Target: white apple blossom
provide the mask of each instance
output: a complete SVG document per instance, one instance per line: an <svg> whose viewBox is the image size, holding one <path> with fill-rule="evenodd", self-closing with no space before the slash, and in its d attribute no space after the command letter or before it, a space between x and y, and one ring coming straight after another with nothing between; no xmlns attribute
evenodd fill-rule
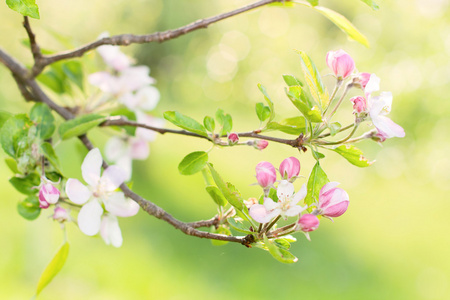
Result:
<svg viewBox="0 0 450 300"><path fill-rule="evenodd" d="M101 168L103 160L99 148L94 148L86 156L81 166L83 178L88 185L86 186L76 179L69 178L66 184L66 193L69 199L76 204L83 205L78 216L78 225L81 231L87 235L92 236L98 233L101 227L102 219L106 218L105 232L102 236L106 243L118 247L122 244L121 232L116 219L116 224L113 223L116 216L123 217L128 217L137 214L139 207L137 203L129 199L126 199L123 193L114 191L124 182L125 177L123 172L118 166L110 166L101 174Z"/></svg>

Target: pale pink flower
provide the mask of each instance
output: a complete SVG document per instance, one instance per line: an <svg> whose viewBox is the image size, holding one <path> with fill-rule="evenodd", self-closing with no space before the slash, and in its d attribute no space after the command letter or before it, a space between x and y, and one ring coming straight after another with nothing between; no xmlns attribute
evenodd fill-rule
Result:
<svg viewBox="0 0 450 300"><path fill-rule="evenodd" d="M129 67L131 63L130 59L125 54L120 51L120 47L116 46L108 45L103 45L99 47L98 46L97 50L106 64L111 67L117 71L121 71Z"/></svg>
<svg viewBox="0 0 450 300"><path fill-rule="evenodd" d="M294 216L298 215L308 207L306 206L302 207L296 204L301 200L304 199L307 193L306 187L307 186L303 185L300 191L294 194L295 190L293 184L286 180L282 180L278 186L277 190L278 202L274 202L271 198L267 197L264 198L264 205L256 204L250 207L249 213L251 217L260 223L268 223L272 219L280 215L285 218Z"/></svg>
<svg viewBox="0 0 450 300"><path fill-rule="evenodd" d="M371 74L369 73L363 72L358 74L358 80L360 85L363 90L365 89L368 83L371 76Z"/></svg>
<svg viewBox="0 0 450 300"><path fill-rule="evenodd" d="M366 112L367 110L367 102L365 98L361 96L354 96L356 97L352 97L350 100L353 104L354 113L359 113Z"/></svg>
<svg viewBox="0 0 450 300"><path fill-rule="evenodd" d="M160 94L158 89L153 86L144 86L136 91L136 93L128 93L121 97L120 101L132 111L138 111L136 110L145 111L149 111L154 109L158 103L160 98Z"/></svg>
<svg viewBox="0 0 450 300"><path fill-rule="evenodd" d="M324 185L320 191L319 196L319 200L318 205L319 213L324 216L329 218L341 216L347 210L349 203L349 197L346 191L342 189L335 187L340 184L337 182L331 182Z"/></svg>
<svg viewBox="0 0 450 300"><path fill-rule="evenodd" d="M48 208L51 204L55 204L59 201L60 192L51 182L47 182L40 187L39 194L39 198L40 208L44 208L44 209Z"/></svg>
<svg viewBox="0 0 450 300"><path fill-rule="evenodd" d="M371 74L369 79L367 83L364 88L364 92L367 99L371 93L372 94L374 92L379 91L380 87L380 78L375 75L377 74Z"/></svg>
<svg viewBox="0 0 450 300"><path fill-rule="evenodd" d="M61 223L70 220L70 216L67 210L59 206L56 206L54 210L54 213L52 217L55 220Z"/></svg>
<svg viewBox="0 0 450 300"><path fill-rule="evenodd" d="M392 104L392 94L389 92L381 92L380 96L374 97L371 96L369 99L370 107L369 114L372 120L372 122L377 129L380 134L387 138L398 137L404 137L405 133L404 129L399 125L394 122L389 118L385 116L390 113Z"/></svg>
<svg viewBox="0 0 450 300"><path fill-rule="evenodd" d="M300 169L300 163L298 159L294 157L291 157L284 159L280 165L280 166L279 170L282 177L284 179L290 180L291 182L299 175Z"/></svg>
<svg viewBox="0 0 450 300"><path fill-rule="evenodd" d="M123 239L121 234L121 230L118 223L117 217L111 214L103 215L100 227L100 234L103 239L107 245L112 245L115 247L119 247L122 245Z"/></svg>
<svg viewBox="0 0 450 300"><path fill-rule="evenodd" d="M82 171L82 175L88 186L83 185L78 179L69 178L66 184L66 193L69 199L76 204L83 205L78 216L78 225L81 231L87 235L91 236L97 234L100 229L102 217L104 213L122 217L127 217L135 215L139 209L139 205L135 202L126 198L122 192L114 191L124 182L125 176L124 172L117 166L110 166L101 174L101 168L103 160L99 148L94 148L86 156L81 167ZM110 234L121 235L120 231L117 231L118 227L112 227L115 232ZM102 203L106 211L103 210Z"/></svg>
<svg viewBox="0 0 450 300"><path fill-rule="evenodd" d="M256 177L259 185L264 188L267 188L272 186L276 180L276 171L274 167L270 162L264 161L259 163L258 163L255 169L256 171Z"/></svg>
<svg viewBox="0 0 450 300"><path fill-rule="evenodd" d="M326 60L328 66L339 79L344 79L348 77L352 73L355 68L355 64L354 61L349 54L348 54L343 50L339 50L337 51L330 51L327 53Z"/></svg>

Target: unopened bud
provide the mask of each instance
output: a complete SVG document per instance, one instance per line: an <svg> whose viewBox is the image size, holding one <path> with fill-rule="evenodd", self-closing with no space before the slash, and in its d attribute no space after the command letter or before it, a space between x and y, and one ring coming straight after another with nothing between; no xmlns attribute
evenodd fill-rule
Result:
<svg viewBox="0 0 450 300"><path fill-rule="evenodd" d="M308 232L316 230L319 226L320 222L316 215L310 214L305 214L301 216L297 222L296 229L304 232Z"/></svg>
<svg viewBox="0 0 450 300"><path fill-rule="evenodd" d="M361 96L355 96L357 97L352 97L350 100L353 104L354 113L358 113L366 112L367 110L367 102L365 98Z"/></svg>
<svg viewBox="0 0 450 300"><path fill-rule="evenodd" d="M340 184L336 182L331 182L324 185L320 191L319 196L319 200L318 207L320 214L326 217L338 217L345 213L348 207L349 203L349 197L347 193L342 189L335 187Z"/></svg>
<svg viewBox="0 0 450 300"><path fill-rule="evenodd" d="M300 170L300 163L298 159L294 157L291 157L284 159L280 165L280 166L279 170L282 177L284 179L290 180L292 183L295 179L297 175L298 177Z"/></svg>
<svg viewBox="0 0 450 300"><path fill-rule="evenodd" d="M70 216L67 210L59 206L55 207L54 213L52 217L55 220L61 223L62 223L69 220L70 218Z"/></svg>
<svg viewBox="0 0 450 300"><path fill-rule="evenodd" d="M254 140L252 144L254 148L261 150L265 149L268 145L268 141L264 140Z"/></svg>
<svg viewBox="0 0 450 300"><path fill-rule="evenodd" d="M41 187L39 191L39 197L40 207L46 209L44 208L48 208L50 204L55 204L59 201L60 191L50 183L46 183L41 186Z"/></svg>
<svg viewBox="0 0 450 300"><path fill-rule="evenodd" d="M276 171L274 167L271 163L264 161L259 163L258 163L255 169L256 171L256 177L259 185L264 188L267 188L273 185L276 180Z"/></svg>
<svg viewBox="0 0 450 300"><path fill-rule="evenodd" d="M350 55L343 50L336 51L328 51L326 58L326 62L328 66L339 79L344 79L348 77L352 73L355 68L355 64L353 60Z"/></svg>
<svg viewBox="0 0 450 300"><path fill-rule="evenodd" d="M228 141L229 146L230 145L234 145L238 143L239 141L239 137L237 133L229 133L227 137Z"/></svg>

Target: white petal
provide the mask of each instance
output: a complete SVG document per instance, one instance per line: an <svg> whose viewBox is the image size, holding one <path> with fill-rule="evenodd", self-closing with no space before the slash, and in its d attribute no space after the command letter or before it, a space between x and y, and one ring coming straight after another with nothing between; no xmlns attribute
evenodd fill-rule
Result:
<svg viewBox="0 0 450 300"><path fill-rule="evenodd" d="M371 74L370 78L365 88L365 94L371 94L371 93L379 90L380 80L375 74Z"/></svg>
<svg viewBox="0 0 450 300"><path fill-rule="evenodd" d="M83 204L87 202L91 196L91 191L77 179L69 178L67 181L65 188L66 193L68 197L73 203L78 204Z"/></svg>
<svg viewBox="0 0 450 300"><path fill-rule="evenodd" d="M120 47L116 46L108 45L105 45L98 47L97 50L102 57L106 64L118 71L120 71L130 66L130 60L125 54L120 51Z"/></svg>
<svg viewBox="0 0 450 300"><path fill-rule="evenodd" d="M149 111L154 109L158 103L160 98L160 93L158 89L153 86L145 86L137 91L136 96L136 97L138 101L138 108L145 111Z"/></svg>
<svg viewBox="0 0 450 300"><path fill-rule="evenodd" d="M293 205L295 206L290 207L285 213L286 216L290 216L290 217L298 215L308 207L306 206L302 207L298 205Z"/></svg>
<svg viewBox="0 0 450 300"><path fill-rule="evenodd" d="M83 162L81 167L82 173L83 178L90 186L95 187L97 186L100 178L101 168L103 160L99 148L95 148L91 150L86 156Z"/></svg>
<svg viewBox="0 0 450 300"><path fill-rule="evenodd" d="M291 197L293 194L295 190L295 189L292 183L291 183L286 180L282 180L279 184L277 190L277 195L279 200L284 201L285 201L286 197Z"/></svg>
<svg viewBox="0 0 450 300"><path fill-rule="evenodd" d="M109 93L116 94L119 90L117 77L114 76L107 72L98 72L92 74L88 76L88 80L90 84L97 87L104 92Z"/></svg>
<svg viewBox="0 0 450 300"><path fill-rule="evenodd" d="M404 137L405 135L404 129L399 125L394 122L389 118L385 116L379 116L376 118L371 120L376 128L383 133L389 138L396 137Z"/></svg>
<svg viewBox="0 0 450 300"><path fill-rule="evenodd" d="M306 197L307 193L307 189L305 184L303 184L301 188L292 198L290 203L291 205L295 205L300 201Z"/></svg>
<svg viewBox="0 0 450 300"><path fill-rule="evenodd" d="M100 233L103 239L107 245L111 244L115 247L119 247L121 246L123 241L120 228L116 217L112 215L107 215L102 218Z"/></svg>
<svg viewBox="0 0 450 300"><path fill-rule="evenodd" d="M113 191L119 187L125 180L126 179L126 175L123 170L119 167L115 165L109 167L104 171L102 176L100 180L100 183L106 191Z"/></svg>
<svg viewBox="0 0 450 300"><path fill-rule="evenodd" d="M139 89L146 85L154 83L154 79L149 76L150 69L146 66L139 66L135 67L130 67L123 70L120 75L119 81L123 91L131 92Z"/></svg>
<svg viewBox="0 0 450 300"><path fill-rule="evenodd" d="M136 215L140 208L140 206L134 201L130 199L126 198L122 192L118 192L111 194L108 198L104 200L105 207L107 211L116 216L123 217L128 217Z"/></svg>
<svg viewBox="0 0 450 300"><path fill-rule="evenodd" d="M137 121L138 123L142 123L147 125L156 127L160 128L164 127L165 121L162 119L153 117L144 113L137 111L136 113ZM152 141L156 138L157 134L156 132L143 128L137 128L136 131L136 137L138 137L144 139L148 141Z"/></svg>
<svg viewBox="0 0 450 300"><path fill-rule="evenodd" d="M271 211L275 209L279 208L279 204L273 201L271 198L265 197L264 200L264 204L265 208L269 211Z"/></svg>
<svg viewBox="0 0 450 300"><path fill-rule="evenodd" d="M120 159L123 155L127 155L127 152L129 152L129 145L124 139L114 136L108 140L105 146L105 157L109 160L113 162L114 162Z"/></svg>
<svg viewBox="0 0 450 300"><path fill-rule="evenodd" d="M81 231L88 236L92 236L98 233L100 228L101 217L103 213L103 209L97 200L92 200L85 204L81 209L78 215L78 225Z"/></svg>
<svg viewBox="0 0 450 300"><path fill-rule="evenodd" d="M264 205L258 204L251 206L249 212L250 216L255 220L260 223L268 223L272 218L271 216L266 209Z"/></svg>
<svg viewBox="0 0 450 300"><path fill-rule="evenodd" d="M130 152L130 154L131 158L136 159L142 160L146 159L149 155L150 151L149 145L147 141L143 139L134 138L130 140L131 147Z"/></svg>
<svg viewBox="0 0 450 300"><path fill-rule="evenodd" d="M119 167L122 170L124 178L125 178L124 181L128 181L131 179L132 173L132 159L130 156L126 155L123 156L115 162L115 166Z"/></svg>

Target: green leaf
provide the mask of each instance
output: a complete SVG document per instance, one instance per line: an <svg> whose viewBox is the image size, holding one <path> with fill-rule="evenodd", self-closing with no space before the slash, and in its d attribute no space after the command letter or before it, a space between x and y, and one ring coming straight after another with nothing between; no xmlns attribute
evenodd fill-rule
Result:
<svg viewBox="0 0 450 300"><path fill-rule="evenodd" d="M271 112L269 107L264 105L263 103L256 103L256 104L255 108L258 119L262 122L264 122L266 119L270 117Z"/></svg>
<svg viewBox="0 0 450 300"><path fill-rule="evenodd" d="M264 242L270 253L275 259L283 263L294 263L298 261L298 258L296 257L286 250L277 246L279 245L275 243L268 239L266 235L264 235Z"/></svg>
<svg viewBox="0 0 450 300"><path fill-rule="evenodd" d="M205 116L203 122L205 128L210 132L214 132L215 126L215 122L214 118L213 118L209 116Z"/></svg>
<svg viewBox="0 0 450 300"><path fill-rule="evenodd" d="M221 133L221 135L224 135L230 133L232 129L232 119L231 115L227 114L224 114L223 117L223 127Z"/></svg>
<svg viewBox="0 0 450 300"><path fill-rule="evenodd" d="M63 176L59 173L54 171L52 172L46 172L45 176L47 176L45 177L51 181L56 182L57 182L63 179Z"/></svg>
<svg viewBox="0 0 450 300"><path fill-rule="evenodd" d="M289 74L285 74L284 73L283 78L285 82L288 86L303 86L303 83L294 76Z"/></svg>
<svg viewBox="0 0 450 300"><path fill-rule="evenodd" d="M329 95L322 81L319 73L314 63L305 52L301 51L296 51L300 56L302 64L302 68L306 81L306 82L315 101L323 108L327 107L330 100Z"/></svg>
<svg viewBox="0 0 450 300"><path fill-rule="evenodd" d="M368 41L366 37L356 29L352 23L346 18L342 15L330 9L323 7L317 6L313 8L329 19L331 21L345 33L346 33L349 38L356 41L365 46L368 47L370 46Z"/></svg>
<svg viewBox="0 0 450 300"><path fill-rule="evenodd" d="M319 0L307 0L307 2L308 2L313 6L317 6L319 4Z"/></svg>
<svg viewBox="0 0 450 300"><path fill-rule="evenodd" d="M12 158L8 157L6 159L5 157L5 162L9 168L14 174L18 174L21 173L18 169L16 160Z"/></svg>
<svg viewBox="0 0 450 300"><path fill-rule="evenodd" d="M290 125L285 125L275 122L271 122L267 124L266 129L271 130L277 130L288 134L297 135L297 136L305 132L305 127L304 122L302 126L303 127L299 127Z"/></svg>
<svg viewBox="0 0 450 300"><path fill-rule="evenodd" d="M23 177L13 177L9 180L12 185L16 188L16 190L24 194L29 195L33 195L37 194L39 190L37 188L40 184L40 176L35 173L31 173Z"/></svg>
<svg viewBox="0 0 450 300"><path fill-rule="evenodd" d="M71 120L67 121L60 125L59 130L60 135L63 140L82 135L106 120L106 117L100 115L92 114L84 115Z"/></svg>
<svg viewBox="0 0 450 300"><path fill-rule="evenodd" d="M69 252L69 242L65 241L56 254L47 266L43 272L40 278L38 283L36 292L36 296L39 295L42 290L50 283L57 273L61 270L65 263Z"/></svg>
<svg viewBox="0 0 450 300"><path fill-rule="evenodd" d="M285 239L281 238L277 238L279 239L275 239L274 242L278 248L283 248L281 249L289 250L291 246L290 242Z"/></svg>
<svg viewBox="0 0 450 300"><path fill-rule="evenodd" d="M208 166L211 172L211 174L217 186L220 190L225 198L227 199L229 203L237 209L239 210L243 210L245 206L243 202L243 200L239 192L231 183L225 182L223 180L216 170L214 168L211 163L207 163Z"/></svg>
<svg viewBox="0 0 450 300"><path fill-rule="evenodd" d="M11 113L4 111L0 111L0 130L1 128L6 121L13 116Z"/></svg>
<svg viewBox="0 0 450 300"><path fill-rule="evenodd" d="M36 103L32 108L30 112L30 119L36 124L37 132L41 139L49 139L52 135L55 130L54 118L50 109L46 104L40 103Z"/></svg>
<svg viewBox="0 0 450 300"><path fill-rule="evenodd" d="M6 2L9 8L25 16L28 16L36 19L40 19L39 10L38 6L36 5L35 0L6 0Z"/></svg>
<svg viewBox="0 0 450 300"><path fill-rule="evenodd" d="M232 228L237 231L248 234L253 234L256 233L251 231L250 232L249 227L245 227L243 223L235 220L233 217L231 217L227 219L227 221L231 228Z"/></svg>
<svg viewBox="0 0 450 300"><path fill-rule="evenodd" d="M130 109L124 108L120 108L110 113L110 116L122 116L131 121L135 121L137 120L135 112L128 110ZM133 136L135 135L136 129L138 127L132 126L111 126L111 128L112 128L119 131L125 130L125 131L128 135Z"/></svg>
<svg viewBox="0 0 450 300"><path fill-rule="evenodd" d="M227 228L223 226L221 226L216 229L215 229L213 225L211 228L211 233L220 234L224 235L229 236L231 235L231 231ZM217 240L211 239L211 243L216 246L219 246L224 245L228 243L228 241Z"/></svg>
<svg viewBox="0 0 450 300"><path fill-rule="evenodd" d="M39 206L39 201L37 196L35 195L31 195L19 203L18 202L17 209L19 214L26 219L31 221L35 219L40 215L41 209Z"/></svg>
<svg viewBox="0 0 450 300"><path fill-rule="evenodd" d="M371 0L360 0L365 3L374 10L378 10L379 8L378 4L375 1Z"/></svg>
<svg viewBox="0 0 450 300"><path fill-rule="evenodd" d="M260 90L263 94L265 99L268 104L270 110L270 114L268 122L270 122L274 119L275 115L274 109L274 105L267 92L265 88L260 84L258 84L259 91Z"/></svg>
<svg viewBox="0 0 450 300"><path fill-rule="evenodd" d="M267 5L269 6L273 6L290 7L294 7L295 5L296 4L291 2L285 1L281 1L283 2L274 2Z"/></svg>
<svg viewBox="0 0 450 300"><path fill-rule="evenodd" d="M14 158L19 150L20 149L27 145L23 145L20 142L27 138L28 134L28 131L33 124L26 114L18 114L8 119L3 125L0 131L0 139L2 147L7 154Z"/></svg>
<svg viewBox="0 0 450 300"><path fill-rule="evenodd" d="M367 167L373 164L374 161L370 162L369 163L368 159L363 156L363 152L359 149L352 145L342 145L336 148L332 149L331 149L342 156L348 161L352 164L359 167Z"/></svg>
<svg viewBox="0 0 450 300"><path fill-rule="evenodd" d="M311 172L307 185L307 195L305 198L305 204L310 205L315 202L319 199L319 194L321 189L325 184L329 182L329 180L326 174L320 166L320 163L317 161Z"/></svg>
<svg viewBox="0 0 450 300"><path fill-rule="evenodd" d="M84 76L83 72L82 65L80 62L76 61L68 61L70 62L66 62L62 65L62 69L65 75L71 80L79 87L81 91L84 91L83 83L84 81Z"/></svg>
<svg viewBox="0 0 450 300"><path fill-rule="evenodd" d="M331 136L335 136L338 133L342 126L339 122L334 122L332 123L328 126L330 130L330 134Z"/></svg>
<svg viewBox="0 0 450 300"><path fill-rule="evenodd" d="M325 155L315 150L311 147L311 149L313 156L317 161L324 158L325 156Z"/></svg>
<svg viewBox="0 0 450 300"><path fill-rule="evenodd" d="M178 168L179 172L183 175L191 175L196 173L202 170L205 166L208 160L208 155L206 152L202 151L197 151L189 154L183 158L183 159L178 166Z"/></svg>
<svg viewBox="0 0 450 300"><path fill-rule="evenodd" d="M181 128L191 132L196 133L203 136L208 136L205 127L192 118L175 111L166 111L164 114L164 118L175 125Z"/></svg>
<svg viewBox="0 0 450 300"><path fill-rule="evenodd" d="M311 122L316 122L314 123L322 122L321 112L319 108L310 104L304 91L300 86L291 86L288 91L286 88L286 94L291 101L294 105L304 116L306 118Z"/></svg>
<svg viewBox="0 0 450 300"><path fill-rule="evenodd" d="M59 173L60 171L60 167L59 160L51 144L46 142L45 142L41 144L40 149L42 154Z"/></svg>
<svg viewBox="0 0 450 300"><path fill-rule="evenodd" d="M69 83L68 78L64 69L65 62L58 62L51 65L46 72L41 73L37 78L39 82L40 82L49 88L54 92L58 94L71 93L71 86Z"/></svg>
<svg viewBox="0 0 450 300"><path fill-rule="evenodd" d="M221 206L225 206L228 202L227 201L220 190L215 186L209 185L210 186L206 186L206 190L210 196L214 201L217 205Z"/></svg>

